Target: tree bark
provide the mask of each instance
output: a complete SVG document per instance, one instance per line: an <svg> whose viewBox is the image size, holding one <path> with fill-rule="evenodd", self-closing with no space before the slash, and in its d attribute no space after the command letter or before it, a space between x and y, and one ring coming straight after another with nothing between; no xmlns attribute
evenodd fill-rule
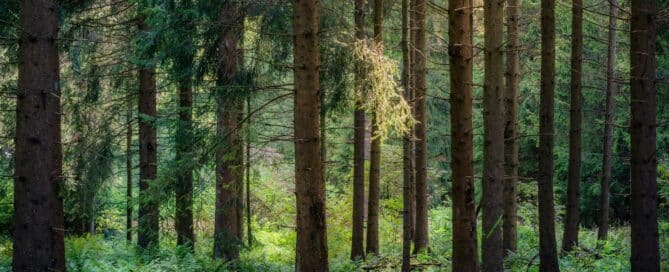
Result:
<svg viewBox="0 0 669 272"><path fill-rule="evenodd" d="M429 233L428 224L428 189L427 166L427 136L426 132L427 120L426 87L426 26L426 0L415 0L416 30L416 35L415 76L415 118L418 122L415 128L416 138L415 155L416 177L415 185L416 191L416 229L414 239L414 252L417 253L428 250Z"/></svg>
<svg viewBox="0 0 669 272"><path fill-rule="evenodd" d="M352 245L351 254L351 259L360 259L364 258L364 221L365 213L364 209L365 187L364 177L365 167L365 126L366 122L365 113L362 107L363 101L356 101L354 116L354 148L353 191ZM361 40L365 39L364 25L365 23L365 0L355 0L355 31L356 39ZM359 64L356 64L355 71L355 76L359 78L363 76ZM361 86L356 86L356 92L362 92Z"/></svg>
<svg viewBox="0 0 669 272"><path fill-rule="evenodd" d="M617 88L615 68L617 49L616 43L617 37L616 33L617 23L617 13L618 5L616 0L609 0L610 5L609 20L608 48L607 67L607 78L606 101L603 155L601 187L599 228L598 229L598 240L606 240L608 233L609 215L610 183L612 176L612 157L613 135L613 127L615 108L615 96L617 92Z"/></svg>
<svg viewBox="0 0 669 272"><path fill-rule="evenodd" d="M19 75L18 79L16 109L15 160L14 204L13 229L13 271L66 271L64 248L64 226L63 203L59 192L62 182L61 111L60 99L59 56L56 42L58 38L58 6L54 0L23 0L20 5Z"/></svg>
<svg viewBox="0 0 669 272"><path fill-rule="evenodd" d="M484 61L485 65L484 86L484 172L482 184L482 191L483 195L482 204L483 221L482 228L484 235L482 239L482 258L484 271L503 271L502 227L501 222L502 218L504 174L504 106L503 102L504 92L503 48L504 6L505 0L486 0L484 6L484 22L485 30L484 45L485 49Z"/></svg>
<svg viewBox="0 0 669 272"><path fill-rule="evenodd" d="M412 110L412 117L416 118L416 107L415 98L416 94L415 89L415 62L417 53L416 46L416 17L415 0L409 0L409 19L410 35L409 46L410 54L409 84L411 95L410 105ZM416 126L414 126L412 130L410 158L411 162L412 162L411 167L412 174L411 179L411 195L412 199L411 208L411 228L412 238L415 237L416 221L416 142Z"/></svg>
<svg viewBox="0 0 669 272"><path fill-rule="evenodd" d="M553 189L553 179L554 107L555 73L555 0L542 0L541 5L541 83L540 106L539 170L538 185L539 219L540 267L541 272L559 271L556 246Z"/></svg>
<svg viewBox="0 0 669 272"><path fill-rule="evenodd" d="M140 114L139 121L140 169L139 189L138 234L138 244L140 248L157 247L159 243L159 202L154 192L158 189L152 188L152 184L157 176L157 140L155 124L155 118L157 117L156 106L156 90L155 69L150 65L146 65L139 68L139 83L140 91L138 104ZM139 30L143 32L151 31L145 21L145 17L140 17ZM152 52L145 52L145 57L150 58Z"/></svg>
<svg viewBox="0 0 669 272"><path fill-rule="evenodd" d="M657 0L640 0L632 1L631 12L631 126L631 263L632 271L660 271L659 238L657 216L657 172L656 119L657 96L656 83L656 32Z"/></svg>
<svg viewBox="0 0 669 272"><path fill-rule="evenodd" d="M236 261L239 257L239 249L242 241L241 232L241 210L242 198L241 194L243 163L240 159L243 155L241 145L239 116L243 111L243 105L238 88L236 86L239 67L239 55L238 45L242 37L243 31L241 5L235 1L228 1L223 4L219 17L220 29L218 44L218 62L216 100L217 104L217 135L218 143L216 147L216 195L214 245L214 258L222 258L227 261Z"/></svg>
<svg viewBox="0 0 669 272"><path fill-rule="evenodd" d="M246 204L245 206L246 210L247 238L249 247L252 247L253 243L252 227L252 223L251 196L251 170L252 172L251 163L251 120L252 122L251 114L252 116L251 107L251 98L250 96L246 98L247 119L246 136L246 197Z"/></svg>
<svg viewBox="0 0 669 272"><path fill-rule="evenodd" d="M412 231L412 223L413 203L414 197L412 188L414 176L413 165L413 127L410 134L403 137L403 226L402 263L401 272L409 272L411 269L410 257L411 253ZM404 92L404 99L408 101L412 100L410 79L411 81L411 58L409 44L410 35L409 16L409 0L402 0L402 42L401 40L403 69L402 70L402 81Z"/></svg>
<svg viewBox="0 0 669 272"><path fill-rule="evenodd" d="M133 120L132 113L132 103L130 99L128 101L128 110L126 116L126 160L126 177L127 181L126 186L126 240L132 243L133 211L133 204L132 199L133 191L132 150L132 138L133 134L132 125Z"/></svg>
<svg viewBox="0 0 669 272"><path fill-rule="evenodd" d="M581 152L582 100L581 73L582 75L582 49L583 45L582 41L583 31L582 23L583 19L583 13L582 0L572 0L572 49L571 56L570 117L569 146L569 158L566 203L566 214L562 244L562 250L566 252L570 251L572 247L578 245L579 217L580 179L581 157Z"/></svg>
<svg viewBox="0 0 669 272"><path fill-rule="evenodd" d="M319 0L293 0L294 14L294 76L295 94L294 98L295 152L295 169L297 218L296 271L328 271L328 260L325 205L325 184L322 174L322 164L320 160L320 148L321 144L319 114L320 110L319 95L319 51L318 46Z"/></svg>
<svg viewBox="0 0 669 272"><path fill-rule="evenodd" d="M378 117L376 113L373 113L372 130L372 138L370 156L369 190L368 203L368 211L366 253L371 254L378 255L379 251L379 213L380 191L380 177L381 155L381 140L375 136L378 132L377 119ZM383 0L374 0L373 12L374 28L374 45L379 52L383 53Z"/></svg>
<svg viewBox="0 0 669 272"><path fill-rule="evenodd" d="M506 75L505 106L505 127L504 134L505 142L504 149L505 159L505 177L503 201L504 205L503 226L503 248L505 253L515 252L517 247L517 190L519 158L518 129L518 103L520 76L520 60L519 56L520 48L519 30L520 10L520 0L507 0L508 7L507 26L508 39L507 52Z"/></svg>
<svg viewBox="0 0 669 272"><path fill-rule="evenodd" d="M453 249L452 265L453 271L478 271L478 248L477 244L474 183L472 117L472 83L473 77L472 70L473 50L471 30L472 26L472 0L449 0L449 63L451 92L450 96L451 134L451 152L452 186L451 197L452 201Z"/></svg>

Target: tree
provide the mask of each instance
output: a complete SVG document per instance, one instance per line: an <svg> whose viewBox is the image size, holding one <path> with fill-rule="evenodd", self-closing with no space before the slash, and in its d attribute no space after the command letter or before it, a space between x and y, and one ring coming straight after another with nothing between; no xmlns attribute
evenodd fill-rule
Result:
<svg viewBox="0 0 669 272"><path fill-rule="evenodd" d="M365 184L364 180L365 164L365 129L366 123L365 116L365 112L362 108L363 101L356 101L354 116L354 148L353 191L353 209L352 240L351 259L364 258L364 204ZM356 39L361 40L365 40L365 33L364 29L365 19L365 0L355 0L355 31ZM362 70L359 63L355 63L355 77L362 78ZM357 92L362 92L361 86L356 86Z"/></svg>
<svg viewBox="0 0 669 272"><path fill-rule="evenodd" d="M372 136L370 156L369 188L368 205L366 254L379 254L379 239L378 235L379 223L380 182L381 150L381 141L380 137L376 137L378 132L377 120L378 116L374 111L372 123ZM374 32L374 46L376 50L383 52L383 0L374 0L373 10Z"/></svg>
<svg viewBox="0 0 669 272"><path fill-rule="evenodd" d="M179 104L178 110L179 116L176 135L176 159L178 166L177 170L175 227L177 234L177 245L184 245L193 250L195 239L193 227L193 172L194 168L193 155L193 118L192 113L193 99L192 76L190 70L192 69L195 51L193 38L191 36L195 29L193 18L188 18L190 13L184 12L192 8L192 2L188 0L181 2L179 8L184 11L173 10L177 17L173 28L177 28L182 43L178 47L181 51L175 54L175 67L177 71Z"/></svg>
<svg viewBox="0 0 669 272"><path fill-rule="evenodd" d="M541 5L541 82L540 109L539 170L538 185L539 219L540 265L540 271L559 271L556 246L553 189L553 170L554 118L555 64L555 0L542 0Z"/></svg>
<svg viewBox="0 0 669 272"><path fill-rule="evenodd" d="M570 251L574 245L578 245L580 184L581 152L582 100L581 81L582 65L583 29L582 25L583 17L583 11L582 0L574 0L572 3L572 48L571 57L570 114L569 149L568 182L567 186L566 207L566 216L564 226L564 232L562 244L563 251Z"/></svg>
<svg viewBox="0 0 669 272"><path fill-rule="evenodd" d="M320 148L321 144L319 114L320 110L319 95L319 53L318 46L319 0L293 0L294 19L293 23L294 43L294 121L295 170L297 219L296 271L328 271L328 260L325 205L325 184L322 171L322 163L320 159Z"/></svg>
<svg viewBox="0 0 669 272"><path fill-rule="evenodd" d="M138 245L143 248L158 246L159 242L159 199L155 193L157 190L152 185L157 176L157 136L155 124L155 118L157 117L156 106L156 86L155 71L151 59L153 55L149 48L141 51L142 63L139 64L139 98L138 102L139 114L139 147L140 155L139 192L139 201L138 219L139 223L138 230ZM150 29L146 21L146 15L140 15L139 20L139 26L140 36L148 35Z"/></svg>
<svg viewBox="0 0 669 272"><path fill-rule="evenodd" d="M504 134L503 79L503 18L504 0L486 0L484 7L484 20L485 32L484 45L485 49L484 108L484 166L482 186L483 197L482 202L483 221L482 230L485 234L482 239L483 271L503 271L502 227L499 223L502 217L502 200L504 177Z"/></svg>
<svg viewBox="0 0 669 272"><path fill-rule="evenodd" d="M20 4L19 65L16 110L16 131L14 140L15 148L13 239L13 271L65 271L64 232L63 202L59 192L63 180L62 167L60 84L58 47L56 43L58 39L59 11L56 2L51 0L37 1L23 0Z"/></svg>
<svg viewBox="0 0 669 272"><path fill-rule="evenodd" d="M411 268L410 258L411 252L413 213L413 200L415 199L412 191L414 177L413 164L413 128L411 128L411 132L404 136L403 141L403 226L402 263L402 272L409 272ZM409 20L409 0L402 0L402 39L401 43L402 51L402 62L403 66L402 73L402 81L404 92L404 99L407 101L412 101L411 86L410 82L411 78L411 56L409 46L410 33Z"/></svg>
<svg viewBox="0 0 669 272"><path fill-rule="evenodd" d="M240 62L238 46L243 34L243 16L241 4L236 1L225 1L219 15L219 36L217 42L217 52L218 64L216 88L216 96L217 106L216 117L217 137L219 141L216 146L216 191L214 257L231 261L239 258L239 248L242 240L241 233L241 209L242 163L239 159L242 155L239 116L243 111L243 105L237 85L237 80Z"/></svg>
<svg viewBox="0 0 669 272"><path fill-rule="evenodd" d="M449 68L451 76L450 112L451 118L451 155L452 185L451 194L452 204L453 246L452 267L454 271L478 271L478 249L477 242L474 186L472 116L472 60L473 56L472 31L472 0L449 0Z"/></svg>
<svg viewBox="0 0 669 272"><path fill-rule="evenodd" d="M415 184L416 204L416 222L414 240L414 252L416 253L424 251L428 249L429 234L428 223L428 193L427 162L427 140L426 127L427 123L426 82L426 14L426 0L415 0L414 13L416 22L415 35L415 47L417 51L414 60L415 86L414 90L415 94L415 118L417 122L415 129L416 142L415 151L415 156L416 178Z"/></svg>
<svg viewBox="0 0 669 272"><path fill-rule="evenodd" d="M128 98L128 107L126 115L126 155L125 153L126 161L126 239L128 242L132 242L133 214L133 204L132 200L133 192L133 179L132 144L133 130L132 126L133 122L133 117L132 100Z"/></svg>
<svg viewBox="0 0 669 272"><path fill-rule="evenodd" d="M616 0L609 0L609 15L608 44L607 69L606 73L607 77L605 116L604 141L601 184L600 213L598 235L598 239L605 240L608 234L609 214L610 190L610 182L612 178L612 157L613 135L613 128L615 105L615 97L617 90L615 67L617 50L616 41L617 13L618 5Z"/></svg>
<svg viewBox="0 0 669 272"><path fill-rule="evenodd" d="M520 1L516 0L507 0L507 30L508 40L507 44L506 85L504 97L505 103L505 125L504 134L505 142L504 147L505 177L503 200L504 207L503 216L503 248L505 253L515 252L517 243L517 191L519 158L518 127L518 92L520 80L520 61L519 57L520 51L519 26L520 14Z"/></svg>
<svg viewBox="0 0 669 272"><path fill-rule="evenodd" d="M632 271L660 271L659 238L657 216L657 172L656 121L657 101L656 78L656 32L657 0L652 0L632 1L631 12L630 58L631 62L631 173L631 263Z"/></svg>

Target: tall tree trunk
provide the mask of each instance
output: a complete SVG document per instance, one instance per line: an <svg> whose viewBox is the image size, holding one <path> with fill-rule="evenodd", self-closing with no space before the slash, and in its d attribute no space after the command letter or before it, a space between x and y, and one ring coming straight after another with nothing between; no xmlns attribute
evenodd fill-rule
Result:
<svg viewBox="0 0 669 272"><path fill-rule="evenodd" d="M183 28L186 44L182 48L185 54L176 57L176 64L181 72L179 76L179 119L176 134L176 160L178 164L177 174L176 195L175 204L176 202L175 226L177 237L177 245L185 245L192 251L194 247L195 237L193 227L193 172L194 168L193 153L193 119L192 115L193 99L193 95L191 74L189 70L193 65L194 56L192 55L194 46L193 39L189 36L194 30L194 23L183 13L179 13L178 19ZM188 10L192 8L192 2L188 0L182 2L180 8Z"/></svg>
<svg viewBox="0 0 669 272"><path fill-rule="evenodd" d="M23 0L20 5L19 77L18 81L16 111L14 202L13 231L13 271L66 271L64 251L64 220L62 199L58 193L62 182L62 167L60 86L58 49L56 42L58 38L58 7L56 1L48 0L35 1Z"/></svg>
<svg viewBox="0 0 669 272"><path fill-rule="evenodd" d="M503 223L503 248L505 253L515 252L517 247L517 191L519 158L518 129L518 103L520 76L520 61L519 57L520 47L519 31L520 9L521 4L519 0L507 0L507 30L508 36L506 72L505 107L505 128L504 133L505 143L504 147L505 173L505 177L503 201L504 208Z"/></svg>
<svg viewBox="0 0 669 272"><path fill-rule="evenodd" d="M570 108L569 154L568 177L566 204L566 216L564 226L564 232L562 244L562 250L566 252L570 251L574 245L578 245L579 216L580 178L581 156L582 96L581 78L582 68L582 49L583 45L582 40L582 30L583 13L582 0L573 0L572 5L572 41L571 64L571 82L570 91L571 95Z"/></svg>
<svg viewBox="0 0 669 272"><path fill-rule="evenodd" d="M246 137L246 177L246 198L245 196L246 204L245 206L246 210L247 238L249 247L252 247L253 243L252 226L251 194L251 170L252 172L251 163L251 113L251 98L249 95L246 99L247 118Z"/></svg>
<svg viewBox="0 0 669 272"><path fill-rule="evenodd" d="M364 178L365 166L365 128L366 122L365 113L362 107L363 101L356 101L354 116L354 153L353 186L353 213L351 259L360 259L364 258L364 220L365 214L364 210L365 186ZM365 39L364 25L365 21L365 0L355 0L355 31L356 39L361 40ZM356 77L361 78L363 72L358 64L356 64L355 71ZM362 92L361 86L356 86L356 92Z"/></svg>
<svg viewBox="0 0 669 272"><path fill-rule="evenodd" d="M452 203L453 246L452 267L454 271L478 271L478 251L476 229L474 169L473 168L472 87L473 76L472 71L473 46L472 41L472 0L449 0L449 63L451 92L450 97L451 134L452 172L452 188L451 195Z"/></svg>
<svg viewBox="0 0 669 272"><path fill-rule="evenodd" d="M632 1L631 12L631 125L631 248L631 265L632 271L660 271L659 238L657 216L657 179L656 110L657 104L656 75L656 32L657 0L640 0Z"/></svg>
<svg viewBox="0 0 669 272"><path fill-rule="evenodd" d="M325 184L322 174L322 164L320 160L320 148L321 144L319 114L320 110L319 95L319 51L318 46L319 0L293 0L294 14L294 78L295 92L294 101L295 167L297 218L296 271L328 271L328 260L325 205Z"/></svg>
<svg viewBox="0 0 669 272"><path fill-rule="evenodd" d="M238 46L243 34L243 27L242 23L243 17L240 4L235 1L229 1L224 3L220 13L219 22L221 26L218 43L218 62L216 100L217 104L217 136L218 142L216 146L216 196L214 242L214 257L230 261L239 259L239 250L242 239L241 235L241 211L240 207L241 203L242 167L240 158L242 154L239 123L239 118L243 105L237 85L237 73L239 69L239 53Z"/></svg>
<svg viewBox="0 0 669 272"><path fill-rule="evenodd" d="M427 136L426 132L427 120L426 87L426 26L426 0L415 0L416 30L416 42L415 46L417 52L415 56L415 117L417 121L415 133L416 133L415 159L416 173L416 229L414 239L414 252L416 253L428 250L429 233L428 226L428 189L427 166Z"/></svg>
<svg viewBox="0 0 669 272"><path fill-rule="evenodd" d="M409 86L411 94L411 99L409 103L411 107L413 117L416 118L416 105L415 100L416 96L415 87L415 68L417 51L416 48L416 17L415 0L409 0L409 31L410 35L409 46L410 63L409 68ZM411 179L411 212L412 219L411 220L411 228L412 238L415 237L416 221L416 152L415 154L416 146L416 126L414 126L412 130L410 158L411 162L412 162L411 167L412 174Z"/></svg>
<svg viewBox="0 0 669 272"><path fill-rule="evenodd" d="M157 117L156 106L156 88L155 71L152 66L147 65L139 68L139 97L138 106L140 115L139 122L140 170L139 188L138 233L138 245L143 248L158 246L159 242L159 202L156 195L153 194L152 184L157 176L157 140L155 124L155 118ZM139 29L142 33L150 31L143 16L140 18ZM150 58L150 52L146 52L145 57Z"/></svg>
<svg viewBox="0 0 669 272"><path fill-rule="evenodd" d="M176 207L175 226L177 234L177 245L183 245L188 246L192 251L195 240L193 228L193 178L192 174L194 165L192 160L193 156L192 131L192 89L190 79L185 79L180 83L179 92L179 124L177 129L176 146L176 159L179 165L177 170L176 203Z"/></svg>
<svg viewBox="0 0 669 272"><path fill-rule="evenodd" d="M379 251L379 213L380 191L380 176L381 154L381 138L375 137L378 132L378 125L377 127L378 118L377 114L373 112L372 131L372 137L370 156L369 190L368 203L368 212L366 253L371 254L378 255ZM374 43L375 49L382 53L383 49L383 0L374 0L373 12L374 28Z"/></svg>
<svg viewBox="0 0 669 272"><path fill-rule="evenodd" d="M132 112L132 103L130 99L128 101L128 108L126 116L126 160L126 177L127 181L126 186L126 239L128 242L132 242L133 212L133 204L132 199L133 191L132 150L132 138L133 134L132 125L133 121Z"/></svg>
<svg viewBox="0 0 669 272"><path fill-rule="evenodd" d="M601 182L600 213L598 235L598 240L606 240L608 234L610 189L609 187L611 179L612 163L613 129L615 106L615 96L617 92L617 88L615 68L617 50L616 41L617 13L618 5L616 0L609 0L610 5L609 20L608 48L607 65L607 81L606 98L605 121L605 130L603 151L602 176Z"/></svg>
<svg viewBox="0 0 669 272"><path fill-rule="evenodd" d="M502 225L500 224L502 217L504 170L504 106L503 102L504 92L503 47L504 8L505 0L486 0L484 7L484 17L485 35L484 39L485 55L484 102L484 174L482 184L483 197L482 202L483 221L482 230L484 234L482 242L483 271L503 271Z"/></svg>
<svg viewBox="0 0 669 272"><path fill-rule="evenodd" d="M559 271L556 246L553 189L553 168L554 100L555 78L555 0L542 0L541 5L541 83L540 106L539 172L538 183L540 257L540 270L544 272Z"/></svg>
<svg viewBox="0 0 669 272"><path fill-rule="evenodd" d="M414 197L412 188L414 175L413 166L413 127L410 134L403 137L403 225L402 264L401 272L409 272L411 269L410 257L411 253L412 231L412 223L413 203ZM411 70L411 59L409 45L410 34L409 21L409 0L402 0L402 42L401 40L403 69L402 70L402 81L404 92L404 99L408 101L412 101L411 92L410 76Z"/></svg>

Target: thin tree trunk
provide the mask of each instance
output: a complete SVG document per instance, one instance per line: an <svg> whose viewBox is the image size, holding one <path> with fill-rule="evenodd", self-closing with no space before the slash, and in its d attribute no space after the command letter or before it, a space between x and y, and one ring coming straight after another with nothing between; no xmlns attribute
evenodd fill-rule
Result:
<svg viewBox="0 0 669 272"><path fill-rule="evenodd" d="M515 252L517 247L517 191L519 159L518 128L518 103L520 76L520 69L519 54L520 46L519 31L520 9L521 4L519 0L508 0L507 30L508 36L506 72L505 112L505 124L504 137L506 141L504 147L505 159L505 179L503 201L504 205L503 234L503 248L505 253Z"/></svg>
<svg viewBox="0 0 669 272"><path fill-rule="evenodd" d="M473 78L472 69L473 48L471 31L472 27L472 0L449 0L449 68L451 76L450 81L451 88L450 101L451 105L450 110L451 121L452 185L451 197L452 201L453 248L452 265L453 271L478 271L478 252L476 226L473 158L472 109L472 82Z"/></svg>
<svg viewBox="0 0 669 272"><path fill-rule="evenodd" d="M365 186L364 178L365 164L365 127L366 123L365 112L361 109L363 101L356 101L354 116L354 154L353 185L353 213L351 259L360 259L364 258L364 220L365 214L364 210ZM355 25L356 39L361 40L365 39L364 25L365 19L365 0L355 0ZM356 77L362 77L362 71L358 64L356 64L355 71ZM356 86L356 92L362 92L361 86Z"/></svg>
<svg viewBox="0 0 669 272"><path fill-rule="evenodd" d="M322 173L322 164L320 158L320 148L321 144L319 114L320 110L319 91L320 87L319 78L319 50L318 46L319 0L293 0L294 16L293 24L295 37L294 54L294 77L295 93L294 97L295 153L295 169L297 218L296 271L328 271L328 257L326 227L325 200L325 184Z"/></svg>
<svg viewBox="0 0 669 272"><path fill-rule="evenodd" d="M598 235L598 240L606 240L608 234L609 214L610 185L612 166L613 126L615 109L615 96L617 92L617 88L615 68L617 50L616 41L617 13L618 5L616 0L609 0L610 5L609 20L609 24L607 68L606 110L605 111L605 129L603 152L603 164L601 186L600 209L600 213Z"/></svg>
<svg viewBox="0 0 669 272"><path fill-rule="evenodd" d="M159 243L159 202L156 195L152 194L152 184L157 176L157 138L154 118L157 118L156 107L156 84L154 67L149 66L145 66L139 68L139 100L138 104L140 116L139 121L140 168L139 191L139 204L138 219L139 223L138 230L138 245L142 248L157 247ZM146 24L144 17L141 17L139 28L141 32L151 31ZM146 57L151 57L149 51Z"/></svg>
<svg viewBox="0 0 669 272"><path fill-rule="evenodd" d="M483 215L482 230L484 234L482 241L483 271L503 271L503 260L504 254L502 244L502 217L504 174L504 106L503 102L504 92L503 47L504 8L505 0L486 0L484 7L484 18L485 32L484 45L485 49L484 108L484 174L482 184L483 197L482 201Z"/></svg>
<svg viewBox="0 0 669 272"><path fill-rule="evenodd" d="M214 257L224 259L228 261L233 261L239 259L239 248L242 241L241 232L241 222L240 208L242 197L240 188L242 184L243 170L241 163L242 152L239 125L239 116L243 111L243 104L238 90L235 86L240 63L238 45L242 37L243 29L241 10L240 4L236 2L226 2L220 12L219 20L221 27L218 44L218 66L216 99L217 103L217 135L218 143L216 147L216 196L214 242Z"/></svg>
<svg viewBox="0 0 669 272"><path fill-rule="evenodd" d="M403 137L403 225L402 264L402 272L409 272L411 269L410 257L411 253L412 231L412 221L413 203L412 182L414 177L413 166L413 149L412 145L413 131L413 127L410 134ZM411 64L409 44L410 35L409 20L409 0L402 0L402 39L401 43L403 60L402 79L405 100L411 101L411 89L410 78Z"/></svg>
<svg viewBox="0 0 669 272"><path fill-rule="evenodd" d="M175 227L177 234L177 245L184 245L193 250L195 239L193 227L193 166L192 121L192 89L190 79L184 79L179 89L179 124L177 129L176 156L176 160L179 164L177 177L176 196L176 206Z"/></svg>
<svg viewBox="0 0 669 272"><path fill-rule="evenodd" d="M252 172L251 163L251 120L252 122L251 113L251 97L249 96L246 100L247 117L246 138L246 203L246 208L247 232L248 246L252 247L253 243L252 226L251 194L251 170Z"/></svg>
<svg viewBox="0 0 669 272"><path fill-rule="evenodd" d="M368 203L368 212L366 253L371 254L378 255L379 251L379 213L380 191L380 176L381 154L381 140L377 137L375 137L378 132L377 119L378 117L376 113L373 113L372 130L372 138L370 156L369 190ZM379 52L383 53L383 0L374 0L373 12L374 28L374 45Z"/></svg>
<svg viewBox="0 0 669 272"><path fill-rule="evenodd" d="M570 108L569 154L568 179L566 201L566 214L562 244L562 250L566 252L570 251L572 247L578 245L579 216L580 178L581 156L582 96L581 78L582 70L582 49L583 45L582 41L583 31L582 27L583 13L582 0L573 0L572 5L572 41L571 64L571 84L570 91L571 95Z"/></svg>
<svg viewBox="0 0 669 272"><path fill-rule="evenodd" d="M416 36L415 77L415 119L417 120L416 129L415 163L416 169L416 229L414 239L414 253L427 251L429 238L428 221L428 189L427 166L427 136L426 132L427 126L426 81L426 24L426 0L415 0L416 30Z"/></svg>
<svg viewBox="0 0 669 272"><path fill-rule="evenodd" d="M13 227L13 271L66 271L64 248L64 220L62 199L58 194L62 181L61 112L60 98L59 57L56 43L58 36L58 12L57 3L51 0L33 1L23 0L20 5L20 11L19 69L16 108L14 206Z"/></svg>
<svg viewBox="0 0 669 272"><path fill-rule="evenodd" d="M411 95L410 105L412 112L412 116L416 118L416 105L415 101L416 95L415 86L415 75L416 73L415 68L417 51L416 48L416 23L415 0L409 0L409 30L410 36L409 45L410 54L409 84ZM412 173L411 180L411 213L412 218L411 221L411 228L412 238L415 237L416 221L416 152L415 154L416 146L416 126L414 126L412 131L411 144L410 159L412 163L411 168Z"/></svg>
<svg viewBox="0 0 669 272"><path fill-rule="evenodd" d="M133 134L132 125L133 118L132 117L132 103L130 99L128 102L128 110L126 116L126 160L126 177L127 181L126 200L126 239L128 242L132 242L133 202L132 203L133 187L132 154L132 138Z"/></svg>
<svg viewBox="0 0 669 272"><path fill-rule="evenodd" d="M543 272L559 271L556 246L553 189L553 168L554 100L555 78L555 0L542 0L541 5L541 83L540 106L539 172L538 184L539 219L540 269Z"/></svg>
<svg viewBox="0 0 669 272"><path fill-rule="evenodd" d="M658 205L657 194L657 167L656 124L657 97L656 82L656 32L657 0L634 0L631 7L631 125L631 265L632 271L660 271L658 220L657 209Z"/></svg>

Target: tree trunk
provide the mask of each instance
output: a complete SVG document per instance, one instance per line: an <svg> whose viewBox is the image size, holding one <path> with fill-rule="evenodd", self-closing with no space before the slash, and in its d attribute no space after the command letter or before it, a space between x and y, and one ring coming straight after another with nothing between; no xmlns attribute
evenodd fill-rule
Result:
<svg viewBox="0 0 669 272"><path fill-rule="evenodd" d="M139 135L140 155L139 204L138 219L139 223L138 230L138 244L140 248L157 247L159 243L159 202L156 195L153 194L152 184L157 176L157 140L155 124L156 112L156 87L155 72L153 66L142 66L139 70L139 80L140 90L138 106L140 115L139 120ZM146 32L150 31L145 21L145 17L141 17L139 28L141 32ZM149 58L151 53L149 51L145 57Z"/></svg>
<svg viewBox="0 0 669 272"><path fill-rule="evenodd" d="M474 184L472 117L472 67L473 49L471 32L472 26L472 0L449 0L449 63L451 92L450 97L451 134L452 172L452 187L451 196L452 202L453 248L452 265L453 271L478 271L478 248L477 244Z"/></svg>
<svg viewBox="0 0 669 272"><path fill-rule="evenodd" d="M520 65L519 58L520 46L519 31L520 9L521 4L519 0L507 0L508 8L507 22L508 44L506 70L505 111L505 128L504 133L505 143L504 147L505 161L505 179L503 201L504 206L503 225L503 248L505 253L515 252L517 247L517 191L519 156L518 131L518 103L520 76Z"/></svg>
<svg viewBox="0 0 669 272"><path fill-rule="evenodd" d="M554 101L555 77L555 0L542 0L541 5L541 83L540 106L539 172L538 184L539 219L540 270L544 272L559 271L556 246L553 189L553 167Z"/></svg>
<svg viewBox="0 0 669 272"><path fill-rule="evenodd" d="M409 84L411 95L410 105L412 110L412 117L416 118L416 108L415 97L416 99L415 84L415 62L417 53L416 46L416 17L415 0L409 0L409 28L410 35L409 46L410 54ZM416 142L416 126L414 126L412 130L410 158L411 162L412 162L411 167L412 174L411 179L411 198L412 196L411 205L411 228L412 238L415 237L416 221Z"/></svg>
<svg viewBox="0 0 669 272"><path fill-rule="evenodd" d="M361 109L363 101L356 101L354 116L354 154L353 185L353 209L352 240L351 259L360 259L364 258L364 220L365 214L364 210L365 186L364 178L365 166L365 127L366 123L364 110ZM365 21L365 0L355 0L355 31L356 39L361 40L365 39L364 25ZM355 73L358 78L363 76L359 64L356 64ZM361 86L356 86L356 92L362 92Z"/></svg>
<svg viewBox="0 0 669 272"><path fill-rule="evenodd" d="M605 121L603 155L600 205L600 213L598 235L598 240L606 240L608 234L609 214L610 185L612 166L613 126L615 107L615 96L617 92L617 88L615 68L617 50L616 41L617 13L618 5L616 0L609 0L610 5L609 20L608 50L607 65L607 81L606 98Z"/></svg>
<svg viewBox="0 0 669 272"><path fill-rule="evenodd" d="M227 261L236 261L239 257L239 249L242 241L241 232L241 203L242 167L240 159L242 155L239 117L243 105L238 88L236 88L239 66L238 45L242 37L243 31L241 8L239 3L232 1L227 1L221 9L219 21L221 28L218 43L218 62L216 99L217 103L217 136L218 142L216 146L216 196L214 242L214 258L222 258Z"/></svg>
<svg viewBox="0 0 669 272"><path fill-rule="evenodd" d="M250 96L246 98L247 119L246 136L246 196L246 206L245 204L246 212L246 217L248 246L252 248L253 242L252 227L251 198L250 200L251 194L251 134L251 98Z"/></svg>
<svg viewBox="0 0 669 272"><path fill-rule="evenodd" d="M416 133L415 159L416 173L416 229L414 239L414 252L417 253L428 250L429 233L428 224L428 190L427 167L427 139L426 129L427 115L426 92L426 31L426 0L415 0L416 30L416 36L415 77L415 118L417 121L415 133Z"/></svg>
<svg viewBox="0 0 669 272"><path fill-rule="evenodd" d="M128 242L132 242L133 212L133 204L132 199L133 191L132 150L132 138L133 134L132 125L133 121L132 114L132 103L129 98L128 105L128 109L126 119L127 124L126 125L126 176L127 181L126 188L126 239Z"/></svg>
<svg viewBox="0 0 669 272"><path fill-rule="evenodd" d="M368 205L368 212L366 253L371 254L378 255L379 251L379 213L380 191L380 176L381 154L381 142L379 138L375 137L378 132L377 119L378 117L376 113L373 113L372 130L372 138L370 156L369 190ZM374 45L379 52L383 53L383 0L374 0L373 12L374 28Z"/></svg>
<svg viewBox="0 0 669 272"><path fill-rule="evenodd" d="M403 137L403 225L402 264L401 272L408 272L411 270L410 255L412 236L412 225L413 201L414 197L412 188L414 175L413 166L413 127L410 134ZM411 92L410 76L411 68L411 59L409 45L410 34L409 21L409 0L402 0L402 42L401 40L403 69L402 70L402 81L404 92L404 99L408 101L412 101Z"/></svg>
<svg viewBox="0 0 669 272"><path fill-rule="evenodd" d="M659 238L657 216L657 174L656 115L657 100L656 79L656 32L657 0L640 0L632 1L631 12L631 133L631 256L631 265L632 271L660 271Z"/></svg>
<svg viewBox="0 0 669 272"><path fill-rule="evenodd" d="M33 1L23 0L20 5L19 69L16 110L14 206L13 227L13 271L66 271L64 251L64 220L62 199L59 194L62 181L61 113L60 96L59 60L57 44L58 32L58 4L51 0Z"/></svg>
<svg viewBox="0 0 669 272"><path fill-rule="evenodd" d="M570 115L569 148L568 182L567 186L566 205L566 216L564 226L564 233L562 243L562 250L566 252L570 251L574 245L578 245L579 216L580 178L581 156L582 96L581 80L582 66L582 49L583 45L582 41L583 31L582 27L583 13L582 0L573 0L572 5L572 47L571 58Z"/></svg>
<svg viewBox="0 0 669 272"><path fill-rule="evenodd" d="M485 52L484 61L485 65L484 94L484 172L482 184L483 197L482 201L483 215L482 230L484 234L482 241L483 271L503 271L502 225L500 223L502 218L504 174L504 108L503 99L504 93L503 46L504 8L505 0L486 0L484 7L484 17L485 35L484 42Z"/></svg>
<svg viewBox="0 0 669 272"><path fill-rule="evenodd" d="M293 24L295 36L294 43L294 76L295 94L294 98L295 152L295 167L297 220L296 271L328 271L328 260L325 205L325 185L322 173L322 165L320 159L320 148L321 144L319 114L320 110L319 95L319 51L318 46L319 0L293 0L294 18Z"/></svg>

